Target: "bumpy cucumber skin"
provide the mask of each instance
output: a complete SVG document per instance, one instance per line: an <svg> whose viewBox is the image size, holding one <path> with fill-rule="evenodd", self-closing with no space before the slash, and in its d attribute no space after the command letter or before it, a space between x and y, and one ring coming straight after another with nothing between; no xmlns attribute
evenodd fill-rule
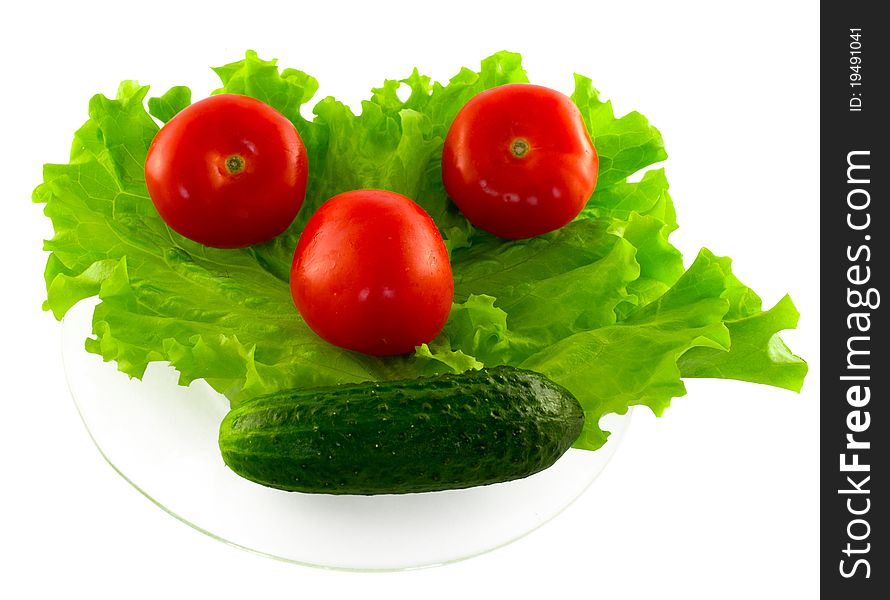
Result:
<svg viewBox="0 0 890 600"><path fill-rule="evenodd" d="M573 394L538 373L509 367L497 367L453 375L280 392L246 401L228 413L220 427L219 443L224 461L236 474L266 486L291 491L334 494L396 494L466 488L522 478L552 466L577 439L584 421L583 411Z"/></svg>

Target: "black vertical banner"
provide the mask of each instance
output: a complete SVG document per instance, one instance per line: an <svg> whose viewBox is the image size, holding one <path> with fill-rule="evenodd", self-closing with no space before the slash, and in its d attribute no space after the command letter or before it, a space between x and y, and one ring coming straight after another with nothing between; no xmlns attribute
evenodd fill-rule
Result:
<svg viewBox="0 0 890 600"><path fill-rule="evenodd" d="M884 4L834 1L821 4L821 165L821 471L821 586L824 597L861 600L890 598L890 562L887 551L888 460L890 441L887 403L890 366L883 348L890 344L885 303L890 301L887 285L890 263L886 250L890 229L887 215L889 168L890 97L886 80L890 71L889 25L879 14Z"/></svg>

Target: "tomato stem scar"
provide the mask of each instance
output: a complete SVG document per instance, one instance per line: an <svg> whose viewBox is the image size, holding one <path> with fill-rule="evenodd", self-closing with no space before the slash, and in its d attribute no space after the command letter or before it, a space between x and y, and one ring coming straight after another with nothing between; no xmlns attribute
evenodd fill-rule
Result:
<svg viewBox="0 0 890 600"><path fill-rule="evenodd" d="M243 158L238 155L232 155L227 158L225 162L226 168L230 174L235 174L239 173L244 170L245 163Z"/></svg>
<svg viewBox="0 0 890 600"><path fill-rule="evenodd" d="M529 143L525 140L521 138L518 138L512 141L511 147L511 151L514 156L518 158L521 158L527 154L530 149Z"/></svg>

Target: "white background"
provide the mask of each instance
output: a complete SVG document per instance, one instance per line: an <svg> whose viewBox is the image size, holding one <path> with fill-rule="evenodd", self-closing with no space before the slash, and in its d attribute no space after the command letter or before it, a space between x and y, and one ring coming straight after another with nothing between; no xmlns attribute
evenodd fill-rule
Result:
<svg viewBox="0 0 890 600"><path fill-rule="evenodd" d="M543 2L321 3L216 2L199 9L186 2L29 4L5 9L0 23L2 136L2 329L3 401L0 407L0 556L2 597L182 598L186 597L257 598L273 594L301 597L526 597L696 598L817 598L819 369L818 177L819 173L818 9L806 2L687 3L667 2ZM734 270L771 305L789 291L802 314L799 329L784 337L812 366L802 394L732 382L693 381L661 420L639 409L621 448L598 482L561 516L521 541L486 555L445 567L400 573L333 572L282 563L228 547L176 521L136 492L102 460L81 424L66 387L60 359L58 322L39 310L43 295L41 239L52 235L49 223L29 200L44 162L66 162L72 132L85 120L87 99L98 90L113 95L119 80L129 78L152 84L157 94L175 84L188 84L200 98L217 85L209 66L240 59L246 47L317 76L321 83L320 96L332 94L354 106L385 78L405 77L413 66L441 81L499 49L520 50L533 81L569 92L573 70L587 74L620 113L639 109L663 132L670 157L666 164L681 227L673 239L689 261L701 245L734 258Z"/></svg>

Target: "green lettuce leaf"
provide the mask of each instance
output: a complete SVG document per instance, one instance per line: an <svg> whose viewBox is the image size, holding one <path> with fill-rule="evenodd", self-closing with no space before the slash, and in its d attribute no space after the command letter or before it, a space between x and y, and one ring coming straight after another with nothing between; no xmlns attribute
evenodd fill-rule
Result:
<svg viewBox="0 0 890 600"><path fill-rule="evenodd" d="M608 413L624 413L631 405L647 405L659 417L673 398L684 395L685 391L677 361L683 354L692 349L703 348L726 353L731 346L730 333L723 321L730 303L725 297L730 272L725 269L725 264L704 249L688 271L658 300L637 311L632 317L621 323L581 332L564 339L524 361L521 366L540 372L574 392L585 409L585 427L576 445L580 447L600 447L608 435L599 428L599 418Z"/></svg>
<svg viewBox="0 0 890 600"><path fill-rule="evenodd" d="M579 218L560 230L530 240L504 241L472 227L447 197L441 178L441 149L449 125L464 103L479 92L502 84L528 81L518 53L500 52L483 60L478 71L464 68L446 83L435 83L415 69L403 80L386 80L363 102L359 115L331 96L312 102L319 83L303 71L283 69L249 51L244 59L214 69L222 83L213 93L247 94L270 104L292 121L306 144L311 176L303 209L286 233L267 243L239 250L212 249L190 241L170 230L158 216L144 187L143 162L158 127L191 103L192 91L180 85L149 99L147 87L125 80L113 100L99 94L89 101L89 120L76 132L68 165L47 165L33 197L53 223L55 235L45 242L47 299L43 307L60 319L78 301L98 295L87 348L132 377L141 377L150 361L167 361L179 371L182 385L201 377L234 403L279 389L423 376L508 363L541 371L572 391L583 404L588 421L576 447L596 450L608 439L598 422L603 415L646 404L658 415L685 390L682 377L721 377L799 389L807 366L784 345L777 332L796 326L797 314L789 298L763 312L759 297L732 274L729 261L703 250L688 270L669 237L678 224L664 169L650 169L630 183L627 178L667 158L660 133L638 112L618 117L585 77L576 75L573 97L597 149L601 166L596 190ZM290 264L300 232L316 208L334 194L357 188L385 188L413 198L435 219L451 256L456 296L449 320L440 335L410 356L379 358L339 349L321 340L304 323L292 304L288 283ZM301 110L311 103L313 119L303 118ZM411 90L404 102L397 91L405 84Z"/></svg>

